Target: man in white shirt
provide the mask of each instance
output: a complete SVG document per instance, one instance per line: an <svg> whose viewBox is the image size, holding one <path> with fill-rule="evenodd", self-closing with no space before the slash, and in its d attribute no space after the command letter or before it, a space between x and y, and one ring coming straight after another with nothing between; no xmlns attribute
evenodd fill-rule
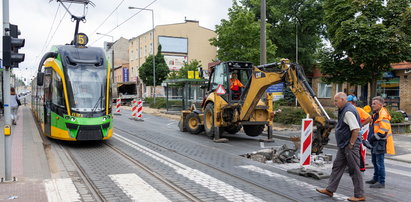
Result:
<svg viewBox="0 0 411 202"><path fill-rule="evenodd" d="M338 122L335 131L338 149L336 157L333 163L332 171L327 188L323 189L315 189L319 192L332 197L334 192L336 192L340 181L346 167L348 165L348 170L353 182L354 188L354 196L346 199L350 201L363 201L367 198L364 197L364 188L362 174L359 167L360 163L360 152L361 136L359 135L360 127L360 120L359 115L356 109L352 104L347 102L347 94L340 92L334 96L334 103L338 108Z"/></svg>

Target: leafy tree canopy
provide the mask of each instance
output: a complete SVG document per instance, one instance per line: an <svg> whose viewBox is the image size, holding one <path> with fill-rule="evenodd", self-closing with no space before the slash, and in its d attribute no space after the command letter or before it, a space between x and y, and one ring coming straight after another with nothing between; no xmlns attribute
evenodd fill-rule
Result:
<svg viewBox="0 0 411 202"><path fill-rule="evenodd" d="M296 61L296 33L298 37L298 63L302 65L307 71L310 71L312 66L316 63L316 58L318 50L322 45L322 41L321 36L324 35L322 0L267 0L266 4L267 12L267 23L271 24L267 37L278 47L276 52L275 57L280 58L287 58L292 61ZM253 11L260 19L260 0L242 0L241 2Z"/></svg>
<svg viewBox="0 0 411 202"><path fill-rule="evenodd" d="M260 52L260 23L256 20L256 16L254 12L234 0L232 8L229 9L228 15L229 19L228 20L222 19L220 25L216 25L216 32L219 37L210 39L211 45L218 46L217 55L220 60L227 61L231 60L242 61L249 61L255 64L259 64ZM267 62L275 62L275 57L276 47L269 38L267 41ZM268 22L267 25L267 34L270 35L269 30L271 26Z"/></svg>
<svg viewBox="0 0 411 202"><path fill-rule="evenodd" d="M158 46L158 51L155 57L155 69L156 85L160 85L166 78L170 71L164 59L164 55L161 54L161 45ZM139 68L139 75L143 83L147 86L153 86L153 77L154 79L153 70L153 55L149 55L146 59L145 63Z"/></svg>
<svg viewBox="0 0 411 202"><path fill-rule="evenodd" d="M167 77L167 79L187 79L188 77L188 71L198 71L198 67L200 67L202 62L195 59L193 61L192 59L189 63L185 62L184 61L184 66L178 71L171 71Z"/></svg>
<svg viewBox="0 0 411 202"><path fill-rule="evenodd" d="M381 78L383 72L390 70L390 64L406 60L410 60L411 56L411 48L410 50L411 39L409 22L411 22L410 0L367 0L363 1L355 0L324 0L325 18L328 34L333 50L322 51L330 58L322 57L321 66L321 71L328 74L326 80L334 82L338 82L343 80L352 83L366 83L371 82L371 97L375 95L376 83L377 79ZM330 71L330 66L334 66L336 71Z"/></svg>

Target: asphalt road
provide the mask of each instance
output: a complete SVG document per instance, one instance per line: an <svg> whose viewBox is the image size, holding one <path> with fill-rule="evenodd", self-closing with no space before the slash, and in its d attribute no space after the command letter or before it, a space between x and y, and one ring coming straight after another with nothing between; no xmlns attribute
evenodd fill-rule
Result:
<svg viewBox="0 0 411 202"><path fill-rule="evenodd" d="M266 137L249 137L241 132L237 135L224 136L229 139L229 143L215 143L203 134L196 135L180 132L177 126L178 121L146 114L143 121L129 120L129 111L123 110L124 115L114 117L114 129L115 133L112 139L104 142L70 143L53 140L53 144L60 144L71 153L72 158L78 163L96 191L106 201L131 201L137 198L153 197L159 201L294 201L328 201L343 200L353 195L353 186L349 174L344 175L336 194L331 198L318 194L314 189L320 187L326 187L327 179L317 180L287 173L287 170L293 165L282 165L270 163L261 163L242 157L241 155L265 148L286 144L292 148L292 143L286 140L279 139L272 143L266 143L262 144L259 140ZM385 189L372 189L365 187L366 198L370 201L409 201L409 194L411 190L411 164L386 159L387 180ZM364 180L371 179L373 170L369 169L364 174ZM273 134L282 136L300 132L281 131ZM335 155L336 150L331 148L325 148L324 153ZM319 169L329 172L331 164Z"/></svg>

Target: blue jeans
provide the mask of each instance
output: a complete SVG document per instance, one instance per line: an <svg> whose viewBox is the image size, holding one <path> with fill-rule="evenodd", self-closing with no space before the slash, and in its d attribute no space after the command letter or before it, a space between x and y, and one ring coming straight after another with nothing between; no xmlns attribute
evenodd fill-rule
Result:
<svg viewBox="0 0 411 202"><path fill-rule="evenodd" d="M373 179L378 182L382 184L385 184L385 174L384 157L384 153L380 154L372 154L372 161L374 168L374 174Z"/></svg>

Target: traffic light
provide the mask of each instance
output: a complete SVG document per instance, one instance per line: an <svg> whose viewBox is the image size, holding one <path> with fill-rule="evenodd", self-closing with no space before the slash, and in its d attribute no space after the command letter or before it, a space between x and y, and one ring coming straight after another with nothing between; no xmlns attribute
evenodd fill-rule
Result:
<svg viewBox="0 0 411 202"><path fill-rule="evenodd" d="M25 54L17 52L20 48L24 47L25 43L25 39L21 39L17 37L20 35L20 32L17 25L10 24L10 28L5 31L9 33L9 36L3 36L3 65L7 67L18 67L18 63L23 62L25 58Z"/></svg>

